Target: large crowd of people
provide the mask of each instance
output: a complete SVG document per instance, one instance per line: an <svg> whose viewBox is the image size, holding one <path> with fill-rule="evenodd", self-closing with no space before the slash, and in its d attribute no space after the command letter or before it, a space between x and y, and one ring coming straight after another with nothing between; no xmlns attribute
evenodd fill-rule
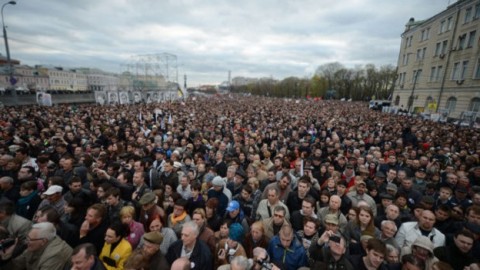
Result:
<svg viewBox="0 0 480 270"><path fill-rule="evenodd" d="M227 95L191 98L182 101L146 104L102 106L90 104L73 105L6 107L0 117L0 269L145 269L342 269L475 270L480 268L480 130L424 120L411 116L390 114L369 110L367 104L359 102L281 99L252 96Z"/></svg>

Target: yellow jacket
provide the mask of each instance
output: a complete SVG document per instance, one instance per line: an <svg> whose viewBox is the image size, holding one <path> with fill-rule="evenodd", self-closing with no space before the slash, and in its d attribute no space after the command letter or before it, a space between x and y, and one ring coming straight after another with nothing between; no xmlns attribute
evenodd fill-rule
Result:
<svg viewBox="0 0 480 270"><path fill-rule="evenodd" d="M132 253L132 248L130 244L126 239L122 238L118 244L112 252L111 249L111 244L105 243L102 249L101 253L99 257L102 262L107 270L116 270L114 269L123 270L124 268L124 264L127 259ZM108 261L115 262L115 267L110 265L105 262Z"/></svg>

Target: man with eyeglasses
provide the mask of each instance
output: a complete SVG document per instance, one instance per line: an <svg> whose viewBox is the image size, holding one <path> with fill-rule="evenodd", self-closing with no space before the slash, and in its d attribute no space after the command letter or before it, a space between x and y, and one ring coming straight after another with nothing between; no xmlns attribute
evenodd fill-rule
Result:
<svg viewBox="0 0 480 270"><path fill-rule="evenodd" d="M35 270L39 269L62 270L70 258L72 253L72 249L69 245L56 235L56 231L54 225L48 222L41 222L33 225L25 240L27 245L27 247L22 254L15 258L6 265L4 269L18 269ZM18 241L15 244L9 248L0 252L0 254L4 260L9 259Z"/></svg>
<svg viewBox="0 0 480 270"><path fill-rule="evenodd" d="M263 219L263 223L265 230L265 234L267 238L271 239L275 235L277 235L283 225L288 224L289 224L287 219L285 218L286 212L286 208L282 206L276 206L273 211L273 216L269 218L265 219Z"/></svg>

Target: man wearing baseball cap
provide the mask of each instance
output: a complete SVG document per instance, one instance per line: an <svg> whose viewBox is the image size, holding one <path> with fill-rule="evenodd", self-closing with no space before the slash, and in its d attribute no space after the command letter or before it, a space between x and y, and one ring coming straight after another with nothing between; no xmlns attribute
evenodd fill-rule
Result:
<svg viewBox="0 0 480 270"><path fill-rule="evenodd" d="M249 230L248 222L245 216L243 211L240 206L239 202L235 200L232 200L228 205L224 219L225 220L231 220L232 223L238 223L242 225L245 232L248 232Z"/></svg>
<svg viewBox="0 0 480 270"><path fill-rule="evenodd" d="M60 215L63 215L65 210L64 210L66 202L63 197L62 194L63 189L61 186L57 185L52 185L43 193L44 201L43 199L37 209L41 209L43 206L50 205L55 208Z"/></svg>

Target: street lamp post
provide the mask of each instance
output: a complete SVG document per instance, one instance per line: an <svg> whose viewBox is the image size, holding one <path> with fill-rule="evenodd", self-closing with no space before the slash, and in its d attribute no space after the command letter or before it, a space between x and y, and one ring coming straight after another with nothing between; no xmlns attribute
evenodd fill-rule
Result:
<svg viewBox="0 0 480 270"><path fill-rule="evenodd" d="M417 81L418 75L420 72L417 70L414 77L413 85L410 97L409 98L408 109L408 113L412 112L410 111L414 101L414 97L415 89Z"/></svg>
<svg viewBox="0 0 480 270"><path fill-rule="evenodd" d="M4 18L3 11L6 5L16 5L16 1L10 1L8 2L3 4L1 9L1 13L3 30L3 34L5 45L7 58L9 81L12 86L16 83L16 79L13 76L14 72L13 71L13 66L11 61L9 48L7 34L6 27L4 22ZM14 105L17 105L17 94L15 89L13 89L12 92L13 97L14 101Z"/></svg>

